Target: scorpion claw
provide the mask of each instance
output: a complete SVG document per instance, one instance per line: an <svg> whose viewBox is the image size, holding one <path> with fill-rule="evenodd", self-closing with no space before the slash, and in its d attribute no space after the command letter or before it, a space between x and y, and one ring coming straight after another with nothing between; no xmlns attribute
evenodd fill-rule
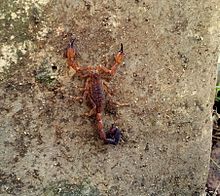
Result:
<svg viewBox="0 0 220 196"><path fill-rule="evenodd" d="M114 123L111 128L106 134L106 140L107 144L111 144L116 145L118 144L121 137L121 132L118 127L114 126Z"/></svg>
<svg viewBox="0 0 220 196"><path fill-rule="evenodd" d="M121 42L121 47L119 51L121 53L123 53L123 44Z"/></svg>
<svg viewBox="0 0 220 196"><path fill-rule="evenodd" d="M75 48L75 43L74 43L76 39L77 38L71 38L70 42L69 43L68 48Z"/></svg>
<svg viewBox="0 0 220 196"><path fill-rule="evenodd" d="M63 55L64 58L68 58L68 54L66 53L68 53L68 49L71 48L75 51L76 51L76 47L74 41L75 43L76 38L71 38L71 40L70 40L68 45L65 49Z"/></svg>

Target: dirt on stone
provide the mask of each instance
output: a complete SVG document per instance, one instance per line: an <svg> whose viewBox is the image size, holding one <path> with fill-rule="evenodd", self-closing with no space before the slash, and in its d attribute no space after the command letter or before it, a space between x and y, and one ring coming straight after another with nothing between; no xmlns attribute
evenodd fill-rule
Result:
<svg viewBox="0 0 220 196"><path fill-rule="evenodd" d="M214 88L216 77L217 47L219 43L217 38L218 30L216 22L218 10L217 1L208 2L191 0L186 2L180 1L154 1L150 0L120 1L82 1L68 0L36 1L32 0L8 1L0 2L0 31L1 35L0 84L0 193L4 195L148 195L199 195L203 193L207 177L211 142L211 110L214 98ZM77 61L82 65L104 65L109 67L114 60L114 56L120 48L122 42L126 56L123 64L119 66L117 73L109 84L114 94L113 100L130 104L129 106L116 108L108 99L104 116L104 126L107 131L113 122L122 130L122 138L118 146L106 145L99 139L94 119L82 115L90 109L86 104L75 101L71 98L81 95L80 89L85 83L67 68L63 53L71 37L76 38L77 52Z"/></svg>

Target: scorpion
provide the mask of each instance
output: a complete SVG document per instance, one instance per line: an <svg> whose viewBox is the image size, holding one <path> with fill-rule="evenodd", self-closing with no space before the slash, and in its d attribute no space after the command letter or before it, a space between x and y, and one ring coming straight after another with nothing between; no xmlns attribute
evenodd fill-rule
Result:
<svg viewBox="0 0 220 196"><path fill-rule="evenodd" d="M113 124L112 125L109 131L105 132L103 126L102 113L104 109L104 95L105 91L104 86L106 87L108 86L104 84L102 75L103 73L108 76L114 76L118 67L122 62L124 57L123 44L121 44L121 47L114 59L114 62L110 70L106 67L101 65L97 66L80 66L76 61L77 52L76 50L75 39L71 39L65 51L64 55L67 59L67 64L69 68L73 68L78 76L85 79L85 85L83 89L83 96L77 98L84 100L86 99L92 104L92 108L89 112L84 115L89 116L96 115L97 127L100 139L104 141L105 144L111 144L116 145L119 143L121 136L121 132L118 127Z"/></svg>

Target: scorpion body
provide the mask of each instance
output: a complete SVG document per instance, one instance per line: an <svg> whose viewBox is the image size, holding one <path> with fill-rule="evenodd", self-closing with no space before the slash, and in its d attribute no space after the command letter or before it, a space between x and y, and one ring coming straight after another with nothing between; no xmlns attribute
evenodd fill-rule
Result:
<svg viewBox="0 0 220 196"><path fill-rule="evenodd" d="M91 97L94 102L96 106L96 111L97 113L101 113L103 108L104 95L103 86L101 79L99 75L95 73L91 77L91 85L92 83L91 88Z"/></svg>
<svg viewBox="0 0 220 196"><path fill-rule="evenodd" d="M101 139L104 140L106 139L106 137L105 133L103 129L102 112L103 111L104 99L103 85L100 77L98 74L94 73L93 75L92 73L90 77L91 79L90 85L91 83L90 92L90 102L92 103L93 107L93 108L91 111L95 112L96 114L97 125L99 134Z"/></svg>
<svg viewBox="0 0 220 196"><path fill-rule="evenodd" d="M96 115L97 127L100 138L106 143L109 144L114 144L114 145L118 144L119 140L120 140L121 134L120 130L113 124L109 131L106 133L103 128L102 112L103 112L105 96L101 74L102 73L109 75L114 75L116 72L117 67L121 62L123 58L124 55L123 50L123 46L121 43L121 48L115 58L115 63L113 64L111 69L107 69L106 67L102 66L80 66L75 60L76 54L76 50L74 44L75 40L71 40L66 50L65 56L67 57L67 64L68 66L73 68L79 76L83 78L87 78L86 81L84 89L83 98L82 96L83 99L87 98L90 102L92 106L92 108L89 113L85 114L88 116Z"/></svg>

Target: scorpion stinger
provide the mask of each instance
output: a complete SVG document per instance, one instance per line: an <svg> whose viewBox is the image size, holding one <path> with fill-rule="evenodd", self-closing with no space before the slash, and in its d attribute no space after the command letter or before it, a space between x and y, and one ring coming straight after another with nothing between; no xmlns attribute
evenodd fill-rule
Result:
<svg viewBox="0 0 220 196"><path fill-rule="evenodd" d="M84 89L83 98L87 98L90 102L92 106L92 108L88 114L87 112L87 116L92 116L93 114L96 118L97 127L100 138L106 143L108 144L112 144L117 145L121 137L121 133L118 127L112 125L111 129L106 133L104 130L102 115L104 109L105 97L104 92L105 94L103 83L103 79L102 74L113 76L114 76L119 65L122 61L124 56L123 49L123 44L121 44L121 46L120 50L115 57L115 61L113 65L112 64L111 69L109 69L104 66L81 66L75 61L76 55L76 51L74 43L75 39L71 39L69 43L66 54L68 67L72 67L81 78L86 79L86 81Z"/></svg>

